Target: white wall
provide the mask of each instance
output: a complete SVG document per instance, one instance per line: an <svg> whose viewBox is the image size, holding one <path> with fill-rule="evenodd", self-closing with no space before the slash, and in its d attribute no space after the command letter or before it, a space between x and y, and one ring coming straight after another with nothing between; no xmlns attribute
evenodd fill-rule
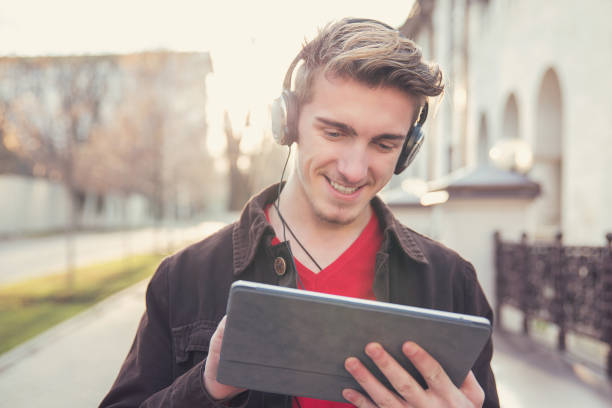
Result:
<svg viewBox="0 0 612 408"><path fill-rule="evenodd" d="M69 212L70 204L67 191L62 184L43 179L11 175L0 175L0 235L51 231L63 229L69 221ZM153 221L150 217L148 200L144 197L134 194L126 197L110 194L104 197L105 204L100 212L96 210L95 195L86 195L81 222L82 227L111 228L126 226L132 227L147 224Z"/></svg>
<svg viewBox="0 0 612 408"><path fill-rule="evenodd" d="M434 227L441 242L458 253L474 265L481 285L491 305L495 304L495 284L494 241L493 236L495 231L501 231L503 239L507 240L518 241L523 231L531 235L533 228L527 215L527 209L531 201L526 199L453 199L443 204L434 207L433 212Z"/></svg>
<svg viewBox="0 0 612 408"><path fill-rule="evenodd" d="M61 184L39 179L33 179L19 176L3 175L0 179L0 234L6 234L50 230L63 228L68 219L68 197L64 188Z"/></svg>
<svg viewBox="0 0 612 408"><path fill-rule="evenodd" d="M486 114L491 145L501 137L504 107L510 94L515 94L518 107L518 130L522 138L533 144L537 135L538 94L544 74L551 67L558 73L562 99L562 180L561 227L567 244L602 244L606 232L612 232L612 183L609 176L612 172L612 80L608 74L612 64L612 25L608 22L612 14L612 2L608 0L565 0L553 1L511 0L492 0L487 2L471 2L469 21L469 47L467 151L468 165L476 163L478 148L478 130L482 113ZM436 119L437 153L429 155L435 157L438 176L444 175L448 145L458 138L460 130L453 118L461 109L454 104L453 92L462 80L457 56L462 54L456 34L464 23L461 3L451 10L452 2L438 1L433 15L434 45L432 59L440 63L445 72L448 84L446 95Z"/></svg>

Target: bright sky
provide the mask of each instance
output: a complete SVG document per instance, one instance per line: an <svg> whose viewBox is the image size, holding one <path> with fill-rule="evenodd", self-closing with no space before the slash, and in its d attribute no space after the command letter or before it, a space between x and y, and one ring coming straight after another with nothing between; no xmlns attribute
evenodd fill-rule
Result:
<svg viewBox="0 0 612 408"><path fill-rule="evenodd" d="M213 137L219 135L223 110L228 108L235 123L241 122L250 109L255 127L264 126L267 106L280 92L282 80L289 64L299 50L304 38L312 38L316 33L316 29L327 22L349 16L375 18L396 27L404 23L414 0L309 0L300 2L292 0L170 0L113 0L99 1L75 0L1 0L0 5L0 55L90 54L95 53L123 53L160 48L185 51L211 51L215 73L208 78L209 102L209 149L218 152L224 148L223 137ZM252 143L256 143L261 131L253 132Z"/></svg>

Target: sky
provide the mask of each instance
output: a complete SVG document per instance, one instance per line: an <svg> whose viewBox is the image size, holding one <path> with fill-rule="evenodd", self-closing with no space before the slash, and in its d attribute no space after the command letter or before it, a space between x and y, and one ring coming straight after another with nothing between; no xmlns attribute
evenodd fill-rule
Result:
<svg viewBox="0 0 612 408"><path fill-rule="evenodd" d="M113 0L99 1L77 0L0 0L0 55L48 55L125 53L156 49L183 51L207 51L211 53L214 71L207 79L209 98L209 136L219 135L223 110L228 109L234 122L238 123L250 110L254 126L266 126L267 105L280 94L282 80L288 66L306 39L311 39L325 23L345 17L364 17L378 19L396 27L402 25L412 8L413 0L312 0L299 2L291 0L261 0L257 1L219 0ZM220 152L224 147L224 137L209 137L209 149ZM262 132L252 132L251 144L256 145Z"/></svg>

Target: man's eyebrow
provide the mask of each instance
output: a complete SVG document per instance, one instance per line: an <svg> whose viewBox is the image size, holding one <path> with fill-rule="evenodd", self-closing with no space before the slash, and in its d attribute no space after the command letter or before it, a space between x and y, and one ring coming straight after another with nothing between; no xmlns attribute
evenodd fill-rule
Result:
<svg viewBox="0 0 612 408"><path fill-rule="evenodd" d="M321 117L316 116L318 117L314 118L325 125L334 127L344 132L353 136L356 136L357 134L356 130L350 126L344 123ZM402 134L389 134L385 133L385 134L378 135L374 138L377 139L401 140L405 139L406 135Z"/></svg>
<svg viewBox="0 0 612 408"><path fill-rule="evenodd" d="M353 136L357 136L357 133L354 128L346 124L332 120L320 117L316 117L315 119L320 122L328 126L331 126Z"/></svg>
<svg viewBox="0 0 612 408"><path fill-rule="evenodd" d="M383 135L379 135L374 138L375 140L379 140L384 139L392 141L397 140L404 140L406 137L406 135L392 134L381 134Z"/></svg>

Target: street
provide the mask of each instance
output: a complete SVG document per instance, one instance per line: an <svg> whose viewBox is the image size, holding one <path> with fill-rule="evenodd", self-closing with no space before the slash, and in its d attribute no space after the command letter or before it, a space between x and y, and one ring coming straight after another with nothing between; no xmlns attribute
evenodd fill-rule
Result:
<svg viewBox="0 0 612 408"><path fill-rule="evenodd" d="M205 221L194 225L170 226L164 226L158 229L152 227L129 231L98 233L76 233L74 237L75 259L75 266L80 267L107 260L115 259L125 256L155 251L166 251L169 247L177 248L199 240L222 227L227 222L217 221ZM62 235L55 235L47 237L0 241L0 284L6 284L27 278L66 270L66 237ZM230 214L221 218L229 218Z"/></svg>

